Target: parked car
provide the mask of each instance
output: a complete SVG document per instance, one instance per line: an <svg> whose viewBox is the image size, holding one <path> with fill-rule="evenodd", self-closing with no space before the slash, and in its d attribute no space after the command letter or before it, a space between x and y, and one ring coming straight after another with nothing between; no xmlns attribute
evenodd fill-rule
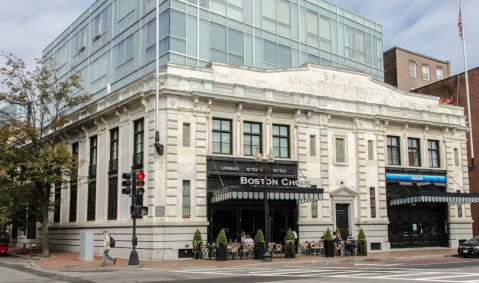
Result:
<svg viewBox="0 0 479 283"><path fill-rule="evenodd" d="M8 252L8 244L6 243L0 243L0 255L5 256Z"/></svg>
<svg viewBox="0 0 479 283"><path fill-rule="evenodd" d="M479 235L476 235L476 236L461 244L458 249L458 254L466 258L472 255L479 255Z"/></svg>

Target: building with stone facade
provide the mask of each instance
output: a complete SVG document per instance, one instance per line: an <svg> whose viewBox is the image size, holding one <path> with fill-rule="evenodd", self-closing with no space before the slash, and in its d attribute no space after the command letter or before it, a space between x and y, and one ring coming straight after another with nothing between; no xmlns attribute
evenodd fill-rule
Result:
<svg viewBox="0 0 479 283"><path fill-rule="evenodd" d="M130 197L121 193L121 174L132 170L145 172L146 178L145 193L140 201L149 213L137 221L138 253L144 259L176 259L191 255L193 233L199 228L205 241L213 242L220 230L224 230L229 240L238 241L241 230L254 234L265 227L263 190L253 158L257 149L264 157L271 151L277 158L272 166L273 178L268 186L269 216L271 241L281 242L289 228L297 232L298 242L319 240L324 231L338 227L343 235L356 234L362 228L366 233L370 250L387 250L394 248L437 246L455 246L472 235L469 203L479 201L478 196L468 193L466 126L462 108L438 103L440 98L401 91L382 82L381 26L325 1L227 1L163 1L160 7L160 90L157 108L155 96L155 58L150 49L155 50L153 1L99 0L45 50L46 57L55 56L67 72L72 69L83 72L85 89L95 94L93 102L74 112L62 135L80 161L79 180L72 180L67 189L55 188L55 199L60 201L52 216L49 237L53 249L78 251L80 232L95 232L95 253L102 253L102 230L107 229L116 239L115 255L127 257L131 249ZM159 155L154 146L157 109L160 138L165 150ZM41 230L31 229L31 242L41 243ZM228 32L224 42L208 36ZM11 241L20 245L20 234ZM455 203L463 204L459 215ZM269 166L265 159L260 166Z"/></svg>
<svg viewBox="0 0 479 283"><path fill-rule="evenodd" d="M421 87L444 79L450 77L451 71L450 62L441 60L424 55L396 46L384 52L384 70L385 82L402 90L408 92Z"/></svg>

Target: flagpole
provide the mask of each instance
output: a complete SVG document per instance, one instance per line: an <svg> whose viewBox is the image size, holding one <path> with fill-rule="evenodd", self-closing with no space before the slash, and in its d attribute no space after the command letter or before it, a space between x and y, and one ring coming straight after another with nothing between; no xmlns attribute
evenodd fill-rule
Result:
<svg viewBox="0 0 479 283"><path fill-rule="evenodd" d="M470 102L469 88L468 81L468 77L467 60L465 42L465 36L464 21L462 15L462 1L460 1L460 16L462 32L463 50L464 57L465 75L466 90L467 104L468 115L469 125L470 153L471 153L471 165L469 168L469 172L471 172L476 169L475 168L474 150L473 145L473 138L472 123L471 119Z"/></svg>
<svg viewBox="0 0 479 283"><path fill-rule="evenodd" d="M156 52L156 66L155 70L156 86L156 104L155 108L156 112L156 129L154 146L156 150L159 155L163 155L163 145L160 144L159 129L159 45L159 0L156 0L156 42L155 46Z"/></svg>

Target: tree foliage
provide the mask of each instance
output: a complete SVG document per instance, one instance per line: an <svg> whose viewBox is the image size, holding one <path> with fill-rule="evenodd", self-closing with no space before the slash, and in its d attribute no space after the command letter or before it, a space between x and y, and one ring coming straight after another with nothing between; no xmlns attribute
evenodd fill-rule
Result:
<svg viewBox="0 0 479 283"><path fill-rule="evenodd" d="M226 234L225 234L224 230L221 230L216 240L216 243L219 244L226 244L227 242Z"/></svg>
<svg viewBox="0 0 479 283"><path fill-rule="evenodd" d="M40 211L40 219L42 223L43 241L43 256L49 256L48 239L48 231L49 215L54 205L53 197L53 185L66 185L72 176L76 177L77 167L76 161L68 150L66 140L69 138L60 131L69 121L69 114L90 101L92 96L83 91L81 74L73 70L67 70L65 66L59 66L54 59L37 60L38 65L34 71L28 71L24 61L11 54L1 52L0 57L0 104L7 105L15 111L0 110L0 167L4 172L0 182L3 189L8 188L13 194L0 195L4 203L13 202L15 194L23 195L21 201L27 209L28 216ZM13 218L14 211L10 210L8 214Z"/></svg>
<svg viewBox="0 0 479 283"><path fill-rule="evenodd" d="M326 234L324 238L324 241L333 241L332 233L331 232L329 228L328 228L326 232Z"/></svg>
<svg viewBox="0 0 479 283"><path fill-rule="evenodd" d="M258 230L255 236L254 241L254 242L258 243L259 242L265 242L264 235L261 229L258 229Z"/></svg>

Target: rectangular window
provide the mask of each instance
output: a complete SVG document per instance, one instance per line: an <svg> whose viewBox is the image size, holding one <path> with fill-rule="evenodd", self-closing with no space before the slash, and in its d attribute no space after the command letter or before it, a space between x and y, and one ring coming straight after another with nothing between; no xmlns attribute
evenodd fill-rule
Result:
<svg viewBox="0 0 479 283"><path fill-rule="evenodd" d="M345 138L335 138L335 162L342 163L346 162L346 157Z"/></svg>
<svg viewBox="0 0 479 283"><path fill-rule="evenodd" d="M123 77L130 74L134 69L134 34L124 40L120 42L117 46L117 58L116 79L124 78Z"/></svg>
<svg viewBox="0 0 479 283"><path fill-rule="evenodd" d="M260 123L244 122L243 127L243 152L245 156L252 156L256 153L256 149L260 151L258 152L262 152L262 136L261 125Z"/></svg>
<svg viewBox="0 0 479 283"><path fill-rule="evenodd" d="M12 229L11 236L13 241L17 240L18 236L18 227L16 225L12 224L12 228L10 229Z"/></svg>
<svg viewBox="0 0 479 283"><path fill-rule="evenodd" d="M190 218L190 199L191 191L190 184L190 180L183 180L182 197L183 219L184 218Z"/></svg>
<svg viewBox="0 0 479 283"><path fill-rule="evenodd" d="M376 198L375 189L374 187L370 187L370 198L371 216L372 218L376 218Z"/></svg>
<svg viewBox="0 0 479 283"><path fill-rule="evenodd" d="M436 69L436 80L439 81L443 80L443 69Z"/></svg>
<svg viewBox="0 0 479 283"><path fill-rule="evenodd" d="M93 43L93 51L94 51L98 50L108 42L108 9L106 9L100 14L98 14L91 25L92 31L91 30L91 35Z"/></svg>
<svg viewBox="0 0 479 283"><path fill-rule="evenodd" d="M310 156L316 156L316 137L313 135L311 135L310 138Z"/></svg>
<svg viewBox="0 0 479 283"><path fill-rule="evenodd" d="M61 184L57 184L55 185L54 198L55 203L54 208L54 223L58 223L60 222L61 212Z"/></svg>
<svg viewBox="0 0 479 283"><path fill-rule="evenodd" d="M76 222L77 216L77 180L78 172L74 172L71 177L70 184L70 199L69 222ZM78 167L78 157L79 145L78 143L74 143L73 145L72 143L72 154Z"/></svg>
<svg viewBox="0 0 479 283"><path fill-rule="evenodd" d="M289 158L290 156L290 145L289 126L279 125L273 125L273 153L276 157L283 158Z"/></svg>
<svg viewBox="0 0 479 283"><path fill-rule="evenodd" d="M399 165L401 164L400 157L400 150L399 137L388 136L387 139L387 149L388 165Z"/></svg>
<svg viewBox="0 0 479 283"><path fill-rule="evenodd" d="M90 138L90 161L89 172L89 176L96 176L97 166L97 138L96 136Z"/></svg>
<svg viewBox="0 0 479 283"><path fill-rule="evenodd" d="M312 218L318 218L318 203L319 202L315 201L311 203L312 213Z"/></svg>
<svg viewBox="0 0 479 283"><path fill-rule="evenodd" d="M186 123L184 123L183 126L183 147L190 147L191 142L190 141L190 134L191 132L190 127L191 129L190 124Z"/></svg>
<svg viewBox="0 0 479 283"><path fill-rule="evenodd" d="M143 164L144 148L144 120L142 119L134 122L134 145L133 162L133 166L142 166Z"/></svg>
<svg viewBox="0 0 479 283"><path fill-rule="evenodd" d="M106 54L102 56L91 64L92 80L92 92L95 93L107 87L107 75L108 63L109 53L106 53Z"/></svg>
<svg viewBox="0 0 479 283"><path fill-rule="evenodd" d="M457 205L458 213L458 217L461 217L462 219L463 215L462 205L460 204ZM461 193L461 191L459 190L457 190L457 193Z"/></svg>
<svg viewBox="0 0 479 283"><path fill-rule="evenodd" d="M368 140L368 160L374 160L374 144L372 140Z"/></svg>
<svg viewBox="0 0 479 283"><path fill-rule="evenodd" d="M425 65L423 65L422 68L422 74L423 80L429 80L429 66Z"/></svg>
<svg viewBox="0 0 479 283"><path fill-rule="evenodd" d="M135 22L135 16L136 0L118 0L117 3L117 7L118 33L120 33Z"/></svg>
<svg viewBox="0 0 479 283"><path fill-rule="evenodd" d="M116 220L117 218L117 208L118 188L118 179L116 175L109 177L108 203L108 220Z"/></svg>
<svg viewBox="0 0 479 283"><path fill-rule="evenodd" d="M29 218L29 221L27 225L27 239L36 239L36 229L37 231L36 224L36 219L32 219L31 221Z"/></svg>
<svg viewBox="0 0 479 283"><path fill-rule="evenodd" d="M409 76L413 78L416 78L416 63L412 62L409 62Z"/></svg>
<svg viewBox="0 0 479 283"><path fill-rule="evenodd" d="M119 140L118 142L119 136L119 129L117 128L110 131L110 152L109 171L119 170L118 169L118 152Z"/></svg>
<svg viewBox="0 0 479 283"><path fill-rule="evenodd" d="M156 20L151 20L147 25L147 29L146 50L146 64L155 60L156 52L156 48L155 50L156 44Z"/></svg>
<svg viewBox="0 0 479 283"><path fill-rule="evenodd" d="M95 220L96 212L96 180L94 179L88 184L87 201L87 221L93 221Z"/></svg>
<svg viewBox="0 0 479 283"><path fill-rule="evenodd" d="M428 141L428 151L429 167L434 168L438 168L440 167L439 150L439 141L429 140Z"/></svg>
<svg viewBox="0 0 479 283"><path fill-rule="evenodd" d="M86 50L87 44L87 31L85 26L84 28L74 35L72 45L72 51L71 51L73 59L72 67L76 66L87 58L87 54Z"/></svg>
<svg viewBox="0 0 479 283"><path fill-rule="evenodd" d="M212 124L212 153L223 154L232 154L232 133L231 120L217 119L213 119Z"/></svg>
<svg viewBox="0 0 479 283"><path fill-rule="evenodd" d="M418 139L412 138L408 138L408 152L409 166L421 166L420 149L420 140Z"/></svg>
<svg viewBox="0 0 479 283"><path fill-rule="evenodd" d="M457 148L454 148L454 156L455 166L460 166L460 164L459 153Z"/></svg>

